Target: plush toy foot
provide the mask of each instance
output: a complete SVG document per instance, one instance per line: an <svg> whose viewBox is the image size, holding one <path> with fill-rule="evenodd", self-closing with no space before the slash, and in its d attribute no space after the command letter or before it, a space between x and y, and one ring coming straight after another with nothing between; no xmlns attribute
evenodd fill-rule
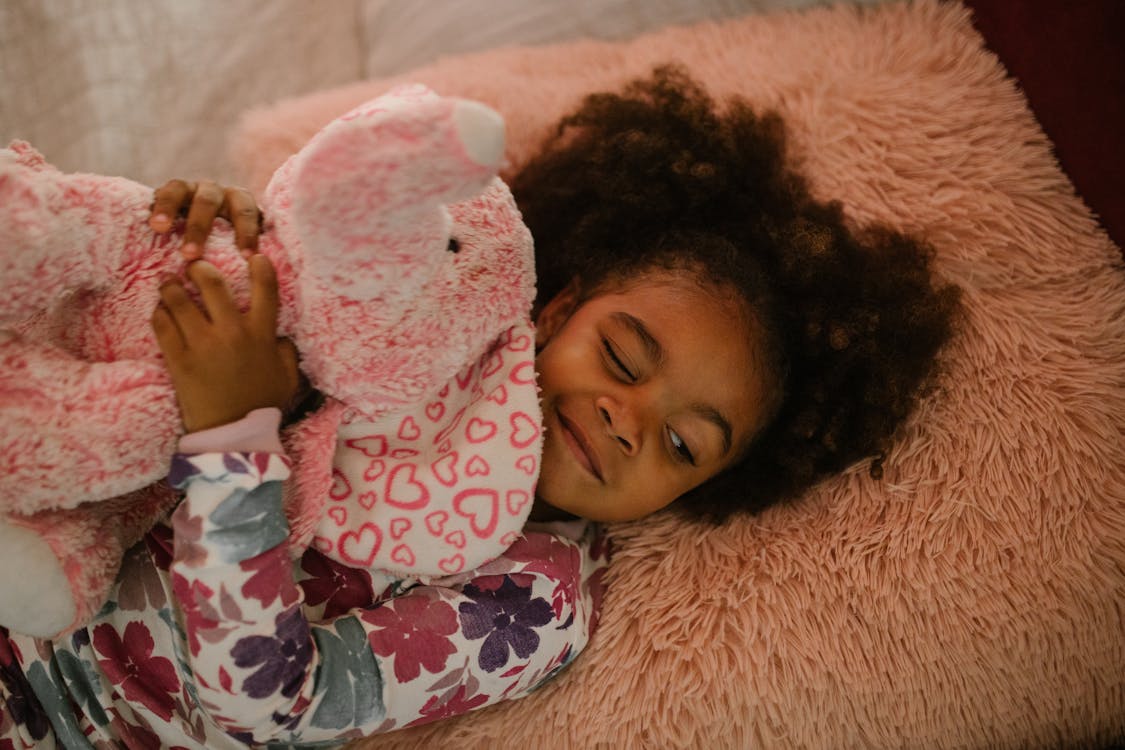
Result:
<svg viewBox="0 0 1125 750"><path fill-rule="evenodd" d="M30 529L11 524L0 517L0 625L19 633L44 638L54 636L72 623L76 613L70 587L59 561L46 541Z"/></svg>

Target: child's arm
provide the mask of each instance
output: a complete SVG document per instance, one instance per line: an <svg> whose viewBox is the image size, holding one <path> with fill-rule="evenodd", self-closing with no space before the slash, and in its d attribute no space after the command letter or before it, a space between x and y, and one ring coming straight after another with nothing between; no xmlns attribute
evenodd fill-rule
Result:
<svg viewBox="0 0 1125 750"><path fill-rule="evenodd" d="M206 264L195 263L188 273L202 288L207 317L194 308L175 285L165 288L163 309L153 318L189 429L224 426L185 437L169 478L187 494L174 514L173 590L201 705L226 730L248 740L313 741L357 736L450 716L529 692L582 649L594 622L592 596L583 589L598 576L582 545L549 534L531 533L475 578L447 586L418 587L379 605L355 609L322 623L309 623L303 611L304 594L294 581L280 486L290 472L276 436L277 411L257 411L234 425L226 423L262 405L285 405L289 387L272 392L268 381L287 378L290 369L269 328L272 278L266 258L252 259L253 289L250 312L238 314ZM254 387L231 387L241 377Z"/></svg>
<svg viewBox="0 0 1125 750"><path fill-rule="evenodd" d="M580 543L532 531L474 579L444 586L419 586L381 604L348 610L323 622L309 622L304 613L305 591L294 583L281 498L288 465L280 455L265 453L211 453L178 457L174 475L188 495L174 515L173 583L189 643L189 656L201 705L224 730L253 742L307 742L353 738L456 715L531 692L577 655L589 638L595 615L589 586L596 586L599 566ZM339 585L346 571L334 567L311 585Z"/></svg>

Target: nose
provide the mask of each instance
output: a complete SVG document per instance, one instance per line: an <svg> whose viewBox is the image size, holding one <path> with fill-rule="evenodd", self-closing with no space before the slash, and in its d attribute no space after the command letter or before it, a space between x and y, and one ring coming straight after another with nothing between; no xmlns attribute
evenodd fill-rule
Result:
<svg viewBox="0 0 1125 750"><path fill-rule="evenodd" d="M624 401L608 396L601 396L595 400L595 405L608 435L615 440L626 455L632 456L637 454L641 447L643 434L640 419L635 406Z"/></svg>

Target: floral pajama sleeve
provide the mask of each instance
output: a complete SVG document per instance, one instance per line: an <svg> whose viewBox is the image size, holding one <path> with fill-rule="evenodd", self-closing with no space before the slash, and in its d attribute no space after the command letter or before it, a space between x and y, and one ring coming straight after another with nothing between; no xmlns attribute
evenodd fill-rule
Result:
<svg viewBox="0 0 1125 750"><path fill-rule="evenodd" d="M342 566L310 549L296 565L289 556L281 487L290 470L285 456L269 453L211 453L177 456L170 479L187 494L172 516L172 535L157 534L147 541L153 569L142 583L120 580L118 598L87 628L58 644L13 640L14 649L34 650L20 661L56 731L75 740L85 734L90 747L111 746L108 736L128 747L240 747L264 744L330 744L451 716L528 693L556 674L582 650L596 625L607 555L592 525L571 536L530 526L505 555L472 572L423 585L399 580L380 591L367 573Z"/></svg>

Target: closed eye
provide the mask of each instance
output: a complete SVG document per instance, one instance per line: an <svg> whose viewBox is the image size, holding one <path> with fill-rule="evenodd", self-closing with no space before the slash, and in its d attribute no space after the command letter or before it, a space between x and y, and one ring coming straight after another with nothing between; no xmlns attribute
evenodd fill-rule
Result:
<svg viewBox="0 0 1125 750"><path fill-rule="evenodd" d="M636 374L631 371L622 360L615 350L612 344L608 339L603 337L601 341L604 353L611 367L617 374L630 383L636 382L637 378Z"/></svg>

